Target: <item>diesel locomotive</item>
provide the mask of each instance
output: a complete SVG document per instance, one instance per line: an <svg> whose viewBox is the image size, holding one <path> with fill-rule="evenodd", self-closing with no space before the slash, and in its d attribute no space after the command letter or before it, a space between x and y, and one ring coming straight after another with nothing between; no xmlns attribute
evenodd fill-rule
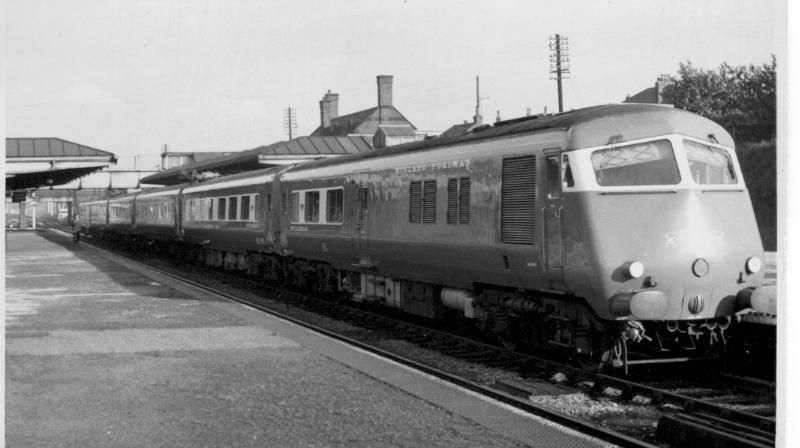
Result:
<svg viewBox="0 0 800 448"><path fill-rule="evenodd" d="M540 349L558 347L598 363L620 365L703 352L724 346L726 329L735 315L750 309L775 313L776 288L762 285L763 250L749 196L737 161L731 136L719 125L695 114L660 105L624 104L591 107L558 114L527 117L480 127L458 137L431 139L348 156L250 172L81 204L81 231L127 241L139 248L159 248L186 260L352 300L372 302L431 319L468 319L505 344Z"/></svg>

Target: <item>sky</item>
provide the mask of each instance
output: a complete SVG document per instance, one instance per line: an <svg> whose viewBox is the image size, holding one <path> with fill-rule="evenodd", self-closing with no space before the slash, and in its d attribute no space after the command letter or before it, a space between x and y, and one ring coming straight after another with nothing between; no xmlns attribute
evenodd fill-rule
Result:
<svg viewBox="0 0 800 448"><path fill-rule="evenodd" d="M506 119L558 108L555 80L550 80L549 39L557 33L569 37L570 77L564 81L564 109L618 102L654 84L659 74L675 74L681 62L691 61L697 68L714 69L724 62L734 65L763 64L782 47L779 0L670 0L461 1L385 0L318 1L88 0L76 1L6 0L6 132L8 137L58 137L117 154L120 169L154 169L166 143L170 151L239 151L287 139L283 124L285 108L296 109L299 135L309 135L319 124L319 101L328 90L339 94L339 115L377 106L376 75L394 75L394 105L421 131L441 131L472 118L475 111L475 77L480 76L483 120Z"/></svg>

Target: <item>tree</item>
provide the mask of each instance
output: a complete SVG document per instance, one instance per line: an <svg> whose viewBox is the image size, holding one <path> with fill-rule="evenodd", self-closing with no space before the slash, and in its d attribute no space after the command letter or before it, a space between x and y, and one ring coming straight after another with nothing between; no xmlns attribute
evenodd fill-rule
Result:
<svg viewBox="0 0 800 448"><path fill-rule="evenodd" d="M697 69L689 61L681 64L673 84L664 89L664 101L673 104L677 107L697 113L718 122L738 138L748 140L769 140L775 138L776 112L776 60L773 55L771 62L760 65L738 66L734 67L724 62L716 71Z"/></svg>

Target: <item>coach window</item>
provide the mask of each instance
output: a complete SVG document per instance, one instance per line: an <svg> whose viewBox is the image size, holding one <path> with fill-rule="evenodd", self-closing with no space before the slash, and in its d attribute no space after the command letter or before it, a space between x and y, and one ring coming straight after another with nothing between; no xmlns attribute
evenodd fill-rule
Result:
<svg viewBox="0 0 800 448"><path fill-rule="evenodd" d="M337 223L342 222L343 210L343 189L336 189L326 191L326 222L331 223Z"/></svg>
<svg viewBox="0 0 800 448"><path fill-rule="evenodd" d="M305 192L305 222L319 222L319 208L320 194L317 190L313 192Z"/></svg>
<svg viewBox="0 0 800 448"><path fill-rule="evenodd" d="M559 156L548 156L546 160L548 189L548 199L558 199L561 194L561 177L560 179L561 172L559 164Z"/></svg>
<svg viewBox="0 0 800 448"><path fill-rule="evenodd" d="M217 219L221 221L225 221L226 202L226 198L219 198L218 201L218 208Z"/></svg>
<svg viewBox="0 0 800 448"><path fill-rule="evenodd" d="M238 207L238 198L236 197L230 197L229 199L228 210L228 220L235 221L237 220L238 216L237 217Z"/></svg>
<svg viewBox="0 0 800 448"><path fill-rule="evenodd" d="M241 208L240 219L244 221L250 220L251 204L251 196L242 196L241 201Z"/></svg>

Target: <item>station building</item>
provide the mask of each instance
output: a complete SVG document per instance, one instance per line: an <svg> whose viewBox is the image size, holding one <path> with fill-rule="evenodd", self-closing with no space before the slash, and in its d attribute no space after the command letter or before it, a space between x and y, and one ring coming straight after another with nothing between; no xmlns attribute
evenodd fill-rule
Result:
<svg viewBox="0 0 800 448"><path fill-rule="evenodd" d="M320 124L310 135L274 143L243 151L226 153L210 158L197 153L166 153L161 155L169 163L163 163L165 170L142 179L146 184L172 185L199 180L214 176L235 174L241 172L298 163L305 161L366 152L385 147L425 139L426 135L418 130L393 104L393 76L380 74L377 78L377 106L339 116L339 94L328 91L319 103L320 111Z"/></svg>

